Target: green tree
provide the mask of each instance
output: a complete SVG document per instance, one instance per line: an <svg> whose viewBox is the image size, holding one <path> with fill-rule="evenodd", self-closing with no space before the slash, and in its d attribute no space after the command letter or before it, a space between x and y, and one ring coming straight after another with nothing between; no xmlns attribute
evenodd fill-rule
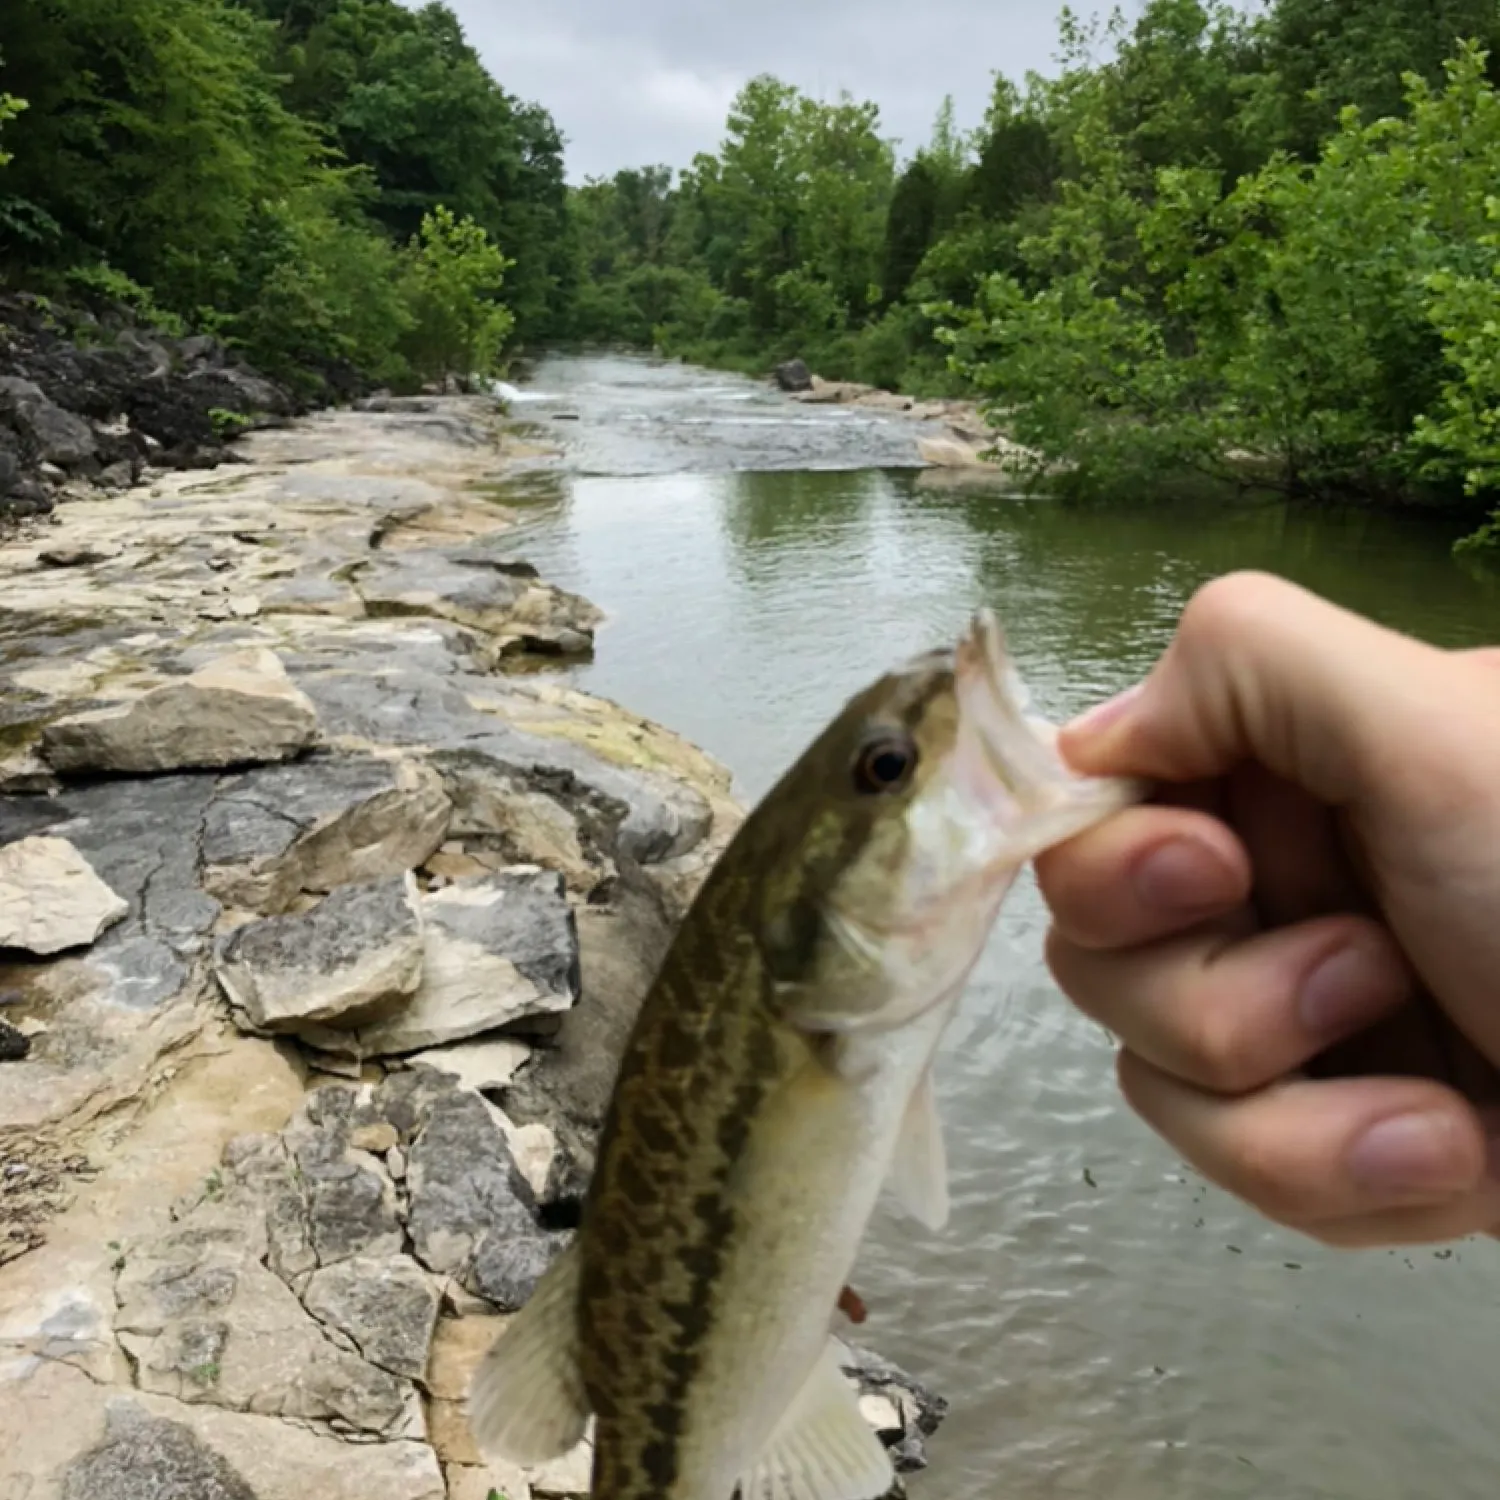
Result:
<svg viewBox="0 0 1500 1500"><path fill-rule="evenodd" d="M1085 175L1067 185L1047 233L1024 246L1043 288L1030 293L1013 277L995 277L976 310L958 312L946 334L960 365L1006 414L1009 429L1076 490L1145 485L1174 469L1274 485L1315 498L1419 499L1485 483L1488 410L1500 391L1491 381L1484 317L1493 274L1491 188L1500 170L1500 102L1485 78L1485 56L1470 48L1453 64L1442 92L1409 75L1406 114L1366 125L1351 107L1312 165L1278 157L1222 195L1219 172L1207 167L1159 168L1144 191L1126 148L1098 116L1077 137Z"/></svg>
<svg viewBox="0 0 1500 1500"><path fill-rule="evenodd" d="M406 253L405 283L412 324L404 341L412 366L422 376L439 380L481 378L499 372L499 356L515 320L498 298L510 262L473 219L459 217L441 205L424 218Z"/></svg>
<svg viewBox="0 0 1500 1500"><path fill-rule="evenodd" d="M1457 53L1461 41L1476 40L1500 57L1500 11L1491 0L1341 0L1277 0L1264 24L1266 80L1259 107L1264 129L1277 143L1305 157L1316 156L1321 140L1337 128L1341 110L1353 104L1368 121L1403 114L1408 102L1405 77L1413 72L1432 85L1441 85L1445 63Z"/></svg>

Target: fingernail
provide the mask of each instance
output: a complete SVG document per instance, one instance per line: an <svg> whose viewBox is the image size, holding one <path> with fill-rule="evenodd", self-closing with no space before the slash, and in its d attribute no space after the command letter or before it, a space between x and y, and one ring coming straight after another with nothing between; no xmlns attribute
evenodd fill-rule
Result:
<svg viewBox="0 0 1500 1500"><path fill-rule="evenodd" d="M1343 1034L1395 1004L1406 993L1406 976L1388 957L1362 944L1357 943L1339 948L1316 965L1303 982L1297 999L1303 1026L1316 1037L1331 1037Z"/></svg>
<svg viewBox="0 0 1500 1500"><path fill-rule="evenodd" d="M1451 1117L1441 1113L1419 1113L1391 1118L1372 1127L1354 1145L1347 1160L1351 1174L1359 1186L1378 1193L1405 1192L1438 1195L1470 1187L1474 1175Z"/></svg>
<svg viewBox="0 0 1500 1500"><path fill-rule="evenodd" d="M1174 913L1209 911L1234 901L1240 894L1238 879L1234 871L1212 847L1195 839L1177 837L1157 846L1134 866L1132 878L1137 897L1145 906Z"/></svg>
<svg viewBox="0 0 1500 1500"><path fill-rule="evenodd" d="M1095 734L1111 726L1124 716L1143 691L1144 683L1139 683L1088 710L1065 725L1065 732L1070 735L1088 735Z"/></svg>

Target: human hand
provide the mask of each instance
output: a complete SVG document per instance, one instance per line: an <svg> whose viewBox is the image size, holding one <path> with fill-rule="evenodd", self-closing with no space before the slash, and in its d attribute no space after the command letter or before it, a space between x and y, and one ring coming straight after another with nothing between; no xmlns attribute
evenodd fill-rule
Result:
<svg viewBox="0 0 1500 1500"><path fill-rule="evenodd" d="M1128 810L1036 861L1039 881L1054 915L1047 960L1065 993L1122 1041L1118 1077L1129 1104L1197 1169L1274 1220L1341 1247L1413 1244L1500 1231L1500 651L1446 652L1381 628L1273 577L1239 573L1207 585L1187 606L1172 644L1142 686L1063 730L1060 746L1078 771L1149 778L1162 788L1160 800Z"/></svg>

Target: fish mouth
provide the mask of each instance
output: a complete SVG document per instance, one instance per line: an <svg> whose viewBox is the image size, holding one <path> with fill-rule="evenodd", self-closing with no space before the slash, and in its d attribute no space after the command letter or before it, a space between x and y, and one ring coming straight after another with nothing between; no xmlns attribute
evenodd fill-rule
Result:
<svg viewBox="0 0 1500 1500"><path fill-rule="evenodd" d="M976 608L966 631L953 650L955 692L960 712L960 756L966 763L964 780L983 805L992 805L994 787L988 796L975 780L988 773L1011 798L1025 802L1027 793L1056 779L1059 769L1055 755L1055 727L1027 714L1030 697L1008 648L999 619L989 607Z"/></svg>

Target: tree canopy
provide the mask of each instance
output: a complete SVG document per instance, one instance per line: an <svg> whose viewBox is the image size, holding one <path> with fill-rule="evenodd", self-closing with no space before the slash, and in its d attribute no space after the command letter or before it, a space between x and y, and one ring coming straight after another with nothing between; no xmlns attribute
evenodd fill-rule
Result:
<svg viewBox="0 0 1500 1500"><path fill-rule="evenodd" d="M1500 11L1491 0L1271 0L1149 0L1130 16L1062 13L1054 73L996 80L984 119L965 131L945 100L926 144L901 158L871 101L815 99L773 76L750 79L733 102L718 147L682 167L645 164L569 189L556 123L491 77L447 6L382 0L6 0L0 16L0 265L9 285L128 302L144 315L220 332L273 372L304 383L434 378L465 362L494 369L512 348L567 341L623 343L753 371L797 354L821 372L920 393L973 393L1038 455L1038 478L1080 494L1138 486L1169 468L1321 498L1443 503L1486 514L1500 497L1497 81L1500 77Z"/></svg>
<svg viewBox="0 0 1500 1500"><path fill-rule="evenodd" d="M571 264L561 138L546 111L515 99L488 75L448 7L433 3L413 11L389 0L9 0L0 11L1 77L26 98L24 114L8 96L0 111L10 161L0 182L0 273L13 285L132 299L140 310L222 333L271 371L310 385L342 370L373 380L432 374L412 352L438 346L414 334L434 304L418 292L422 251L409 248L441 212L475 228L507 266L505 329L530 342L548 336L561 316ZM486 273L476 294L498 307L499 276Z"/></svg>

